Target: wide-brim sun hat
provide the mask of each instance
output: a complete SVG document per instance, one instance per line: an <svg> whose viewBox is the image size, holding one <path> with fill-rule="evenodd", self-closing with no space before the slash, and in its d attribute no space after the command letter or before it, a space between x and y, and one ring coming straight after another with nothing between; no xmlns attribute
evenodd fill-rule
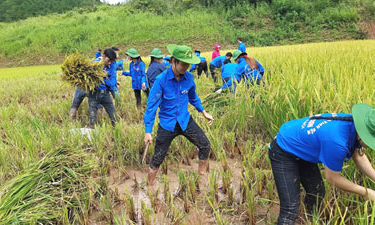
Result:
<svg viewBox="0 0 375 225"><path fill-rule="evenodd" d="M361 103L357 104L352 107L352 113L355 127L358 135L363 142L370 148L374 150L375 150L375 109L373 109L370 105Z"/></svg>
<svg viewBox="0 0 375 225"><path fill-rule="evenodd" d="M163 55L161 50L158 48L154 48L151 52L150 56L149 54L150 57L161 58L165 57L165 55Z"/></svg>
<svg viewBox="0 0 375 225"><path fill-rule="evenodd" d="M133 58L138 58L140 55L136 49L135 48L131 48L126 52L125 53L125 54Z"/></svg>
<svg viewBox="0 0 375 225"><path fill-rule="evenodd" d="M181 45L180 45L171 44L167 45L167 48L172 57L182 62L184 62L190 64L199 64L200 62L200 58L195 55L192 50L189 46Z"/></svg>
<svg viewBox="0 0 375 225"><path fill-rule="evenodd" d="M232 58L235 62L239 56L247 54L246 55L248 54L245 52L239 51L241 50L237 50L233 52L232 57Z"/></svg>

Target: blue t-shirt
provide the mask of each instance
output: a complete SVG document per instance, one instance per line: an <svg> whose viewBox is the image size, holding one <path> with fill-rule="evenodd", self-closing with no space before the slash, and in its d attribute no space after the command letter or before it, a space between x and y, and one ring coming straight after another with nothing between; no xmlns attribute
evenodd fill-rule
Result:
<svg viewBox="0 0 375 225"><path fill-rule="evenodd" d="M224 56L219 56L213 59L210 63L212 65L218 68L219 68L224 65L224 62L226 58L225 54Z"/></svg>
<svg viewBox="0 0 375 225"><path fill-rule="evenodd" d="M242 42L241 42L238 47L238 51L239 50L242 52L246 52L246 47L244 43Z"/></svg>
<svg viewBox="0 0 375 225"><path fill-rule="evenodd" d="M278 144L283 150L292 154L306 161L314 163L322 163L330 169L337 172L341 171L343 166L343 162L349 160L352 156L355 149L361 147L359 143L356 139L357 133L353 121L328 120L322 119L308 119L311 117L306 117L304 118L290 121L282 125L276 138ZM339 113L328 113L315 116L331 117L346 117L351 116L351 114Z"/></svg>

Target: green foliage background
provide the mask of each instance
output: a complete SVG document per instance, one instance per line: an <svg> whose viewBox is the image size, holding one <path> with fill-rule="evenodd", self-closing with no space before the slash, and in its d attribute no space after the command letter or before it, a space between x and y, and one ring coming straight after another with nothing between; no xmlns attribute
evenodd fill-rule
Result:
<svg viewBox="0 0 375 225"><path fill-rule="evenodd" d="M148 55L152 48L157 47L164 49L167 43L184 43L205 51L212 51L214 44L219 43L224 48L231 48L236 46L236 37L241 35L248 46L265 46L353 39L365 39L366 35L360 24L364 21L372 21L375 15L375 0L318 0L314 1L302 0L200 0L134 0L119 6L96 5L96 1L82 0L77 2L82 8L76 8L62 14L53 13L46 16L34 17L10 23L0 23L0 66L61 63L63 56L78 51L92 56L98 47L105 48L117 45L122 51L134 46L144 55ZM37 0L21 1L17 10L13 7L19 1L0 0L0 9L7 12L0 12L0 17L6 17L11 20L20 16L10 16L11 12L27 16L22 10L25 4L29 2L25 10L33 16L39 15ZM43 4L50 9L42 11L46 13L67 11L67 6L75 7L66 0L58 4L53 1Z"/></svg>

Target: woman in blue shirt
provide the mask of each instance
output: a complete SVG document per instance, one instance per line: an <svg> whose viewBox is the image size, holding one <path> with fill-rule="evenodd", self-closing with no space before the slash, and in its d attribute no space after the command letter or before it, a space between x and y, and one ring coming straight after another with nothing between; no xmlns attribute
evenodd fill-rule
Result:
<svg viewBox="0 0 375 225"><path fill-rule="evenodd" d="M116 86L117 75L116 72L116 53L111 49L105 49L103 56L104 66L103 70L105 70L109 75L103 79L104 83L103 83L96 87L94 91L88 93L89 111L89 117L90 127L94 126L97 120L97 112L100 104L104 107L110 118L113 127L115 126L116 118L116 113L112 99L110 95L110 91L114 90Z"/></svg>
<svg viewBox="0 0 375 225"><path fill-rule="evenodd" d="M138 52L135 48L130 48L125 54L129 56L132 62L130 63L129 68L129 72L122 71L122 75L133 77L132 78L132 88L134 91L135 96L136 100L136 105L139 110L140 110L141 100L141 90L145 91L148 96L146 77L145 66L145 65L141 58L139 53Z"/></svg>
<svg viewBox="0 0 375 225"><path fill-rule="evenodd" d="M163 63L162 64L164 55L162 53L160 49L156 48L154 48L151 52L150 56L151 58L150 64L149 66L146 74L149 88L151 89L155 81L157 76L167 69L165 65Z"/></svg>
<svg viewBox="0 0 375 225"><path fill-rule="evenodd" d="M299 214L300 198L300 183L306 190L305 205L308 212L312 212L315 207L319 207L325 194L325 190L319 167L318 168L317 163L322 163L325 168L325 178L331 184L342 190L358 194L368 199L375 200L375 191L354 183L339 174L343 167L343 163L352 158L357 167L366 175L370 178L375 181L375 171L363 151L362 147L375 149L375 109L366 104L358 104L353 106L352 110L352 114L338 113L327 113L290 121L282 125L276 137L270 145L269 156L276 185L280 201L280 211L278 219L278 224L294 224Z"/></svg>
<svg viewBox="0 0 375 225"><path fill-rule="evenodd" d="M237 72L241 77L241 79L244 79L247 84L251 84L252 86L255 82L258 86L260 84L263 77L265 71L263 67L259 62L254 59L250 57L248 57L246 52L242 52L238 50L236 50L233 54L233 60L238 64L237 68Z"/></svg>

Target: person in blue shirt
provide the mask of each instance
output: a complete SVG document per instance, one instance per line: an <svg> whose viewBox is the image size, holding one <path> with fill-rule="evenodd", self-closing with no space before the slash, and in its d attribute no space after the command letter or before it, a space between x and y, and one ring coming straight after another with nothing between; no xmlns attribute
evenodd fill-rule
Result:
<svg viewBox="0 0 375 225"><path fill-rule="evenodd" d="M193 72L196 68L197 70L198 79L201 75L203 70L205 73L207 78L208 76L208 72L206 58L201 56L200 54L200 50L196 49L194 54L200 58L200 63L198 64L192 64L190 70L189 68L189 72Z"/></svg>
<svg viewBox="0 0 375 225"><path fill-rule="evenodd" d="M242 39L243 38L239 37L237 39L238 46L238 50L242 52L246 52L246 47L244 43L243 44Z"/></svg>
<svg viewBox="0 0 375 225"><path fill-rule="evenodd" d="M100 104L104 107L110 118L113 127L115 126L116 118L116 112L110 95L110 91L115 89L116 82L117 78L116 69L116 53L111 49L105 49L103 53L104 69L109 75L103 79L104 83L100 84L99 86L95 87L94 91L88 92L89 110L89 117L90 127L94 127L97 120L97 113Z"/></svg>
<svg viewBox="0 0 375 225"><path fill-rule="evenodd" d="M146 111L144 115L145 133L144 141L146 145L152 143L152 137L151 135L154 124L157 109L159 108L159 124L156 139L154 154L150 163L150 167L147 180L147 184L151 188L155 181L159 166L161 165L167 153L167 151L172 141L176 136L181 135L185 136L191 142L198 147L199 151L198 155L199 159L198 172L201 176L205 173L207 166L210 149L210 142L202 130L192 118L188 110L188 103L194 106L208 120L210 125L213 121L213 117L205 111L196 92L196 85L193 79L193 75L186 71L191 64L199 64L200 60L192 51L189 46L169 44L167 48L171 55L171 63L172 67L168 69L158 76L152 88L148 99Z"/></svg>
<svg viewBox="0 0 375 225"><path fill-rule="evenodd" d="M162 62L166 67L167 69L171 67L170 60L170 56L166 56L163 58L163 62Z"/></svg>
<svg viewBox="0 0 375 225"><path fill-rule="evenodd" d="M226 89L229 88L229 90L233 93L235 92L236 84L236 83L240 82L240 77L236 70L238 65L239 64L233 63L232 64L230 60L225 60L224 63L224 65L221 70L221 73L223 85L220 89L215 92L220 93L221 93L221 91Z"/></svg>
<svg viewBox="0 0 375 225"><path fill-rule="evenodd" d="M238 65L236 69L237 73L240 77L240 81L242 79L247 83L245 84L254 85L255 82L255 84L260 85L265 71L263 67L259 62L252 58L247 56L247 54L248 53L237 50L233 53L233 59Z"/></svg>
<svg viewBox="0 0 375 225"><path fill-rule="evenodd" d="M118 88L119 84L118 80L117 82L117 76L116 79L116 84L114 89L110 91L112 96L115 101L115 102L117 106L120 102L120 93ZM122 60L118 60L119 56L119 49L117 47L113 47L111 48L116 54L116 58L115 63L116 61L116 71L119 70L123 70L123 66L122 62L123 62Z"/></svg>
<svg viewBox="0 0 375 225"><path fill-rule="evenodd" d="M151 52L150 56L151 58L150 64L149 66L146 74L149 88L151 89L155 81L157 76L167 69L165 65L163 63L162 64L164 55L162 53L160 49L156 48L154 48Z"/></svg>
<svg viewBox="0 0 375 225"><path fill-rule="evenodd" d="M325 189L320 170L317 164L321 162L324 166L325 179L331 184L342 190L358 194L371 200L375 200L375 191L352 182L341 175L341 171L345 162L352 158L358 169L375 182L375 171L365 154L362 148L368 148L375 149L375 109L366 104L357 104L352 107L352 114L340 113L327 113L290 121L282 125L276 137L270 145L269 152L269 156L280 202L280 211L277 224L293 225L299 214L300 200L300 183L306 191L305 204L308 214L320 206L325 194Z"/></svg>
<svg viewBox="0 0 375 225"><path fill-rule="evenodd" d="M141 100L141 90L145 91L148 96L148 87L146 79L145 64L142 60L139 53L138 52L135 48L130 48L126 53L126 55L130 57L131 61L132 61L129 66L129 72L122 71L122 75L123 75L132 77L132 88L134 91L136 102L137 109L140 110Z"/></svg>
<svg viewBox="0 0 375 225"><path fill-rule="evenodd" d="M224 62L226 59L230 60L232 56L232 54L231 52L227 52L225 56L219 56L215 58L210 62L210 66L209 67L211 75L215 83L217 80L215 73L215 69L217 68L221 68L224 64Z"/></svg>
<svg viewBox="0 0 375 225"><path fill-rule="evenodd" d="M99 48L97 52L95 54L95 59L99 59L99 61L102 60L100 59L102 55L101 54L101 49Z"/></svg>

